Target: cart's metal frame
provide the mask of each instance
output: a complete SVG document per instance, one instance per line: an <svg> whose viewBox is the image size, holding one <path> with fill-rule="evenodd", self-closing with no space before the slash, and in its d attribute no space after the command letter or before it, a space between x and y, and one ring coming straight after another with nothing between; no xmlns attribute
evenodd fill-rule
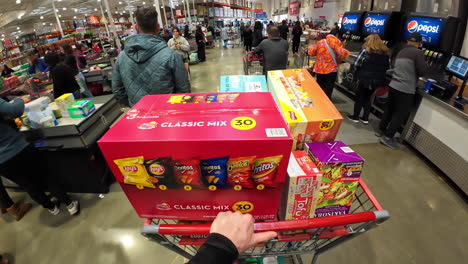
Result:
<svg viewBox="0 0 468 264"><path fill-rule="evenodd" d="M245 75L263 75L263 56L261 55L257 55L252 52L245 52L243 58L243 63L244 71Z"/></svg>
<svg viewBox="0 0 468 264"><path fill-rule="evenodd" d="M330 216L305 220L255 223L255 231L259 232L271 230L279 232L278 237L248 250L239 257L246 258L272 256L289 256L297 263L302 263L301 254L313 254L312 263L316 263L319 255L376 227L388 219L390 215L380 205L365 183L360 179L360 185L357 190L350 214L337 216ZM210 225L181 225L172 220L159 220L147 219L140 233L149 240L159 244L189 260L198 250L197 245L180 245L181 237L190 235L201 236L209 234Z"/></svg>

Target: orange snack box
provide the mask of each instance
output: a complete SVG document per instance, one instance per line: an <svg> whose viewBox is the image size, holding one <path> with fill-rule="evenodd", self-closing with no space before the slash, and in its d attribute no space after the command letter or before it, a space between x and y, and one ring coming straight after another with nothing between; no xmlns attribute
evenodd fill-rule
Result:
<svg viewBox="0 0 468 264"><path fill-rule="evenodd" d="M268 86L270 91L273 95L287 123L294 140L293 150L300 150L304 149L304 144L312 142L326 142L334 140L340 128L343 118L339 112L315 80L307 70L299 69L272 71L268 72Z"/></svg>

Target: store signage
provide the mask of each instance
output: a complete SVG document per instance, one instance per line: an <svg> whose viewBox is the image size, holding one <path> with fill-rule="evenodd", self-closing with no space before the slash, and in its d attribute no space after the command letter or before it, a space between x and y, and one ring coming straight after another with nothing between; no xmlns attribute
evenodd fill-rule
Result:
<svg viewBox="0 0 468 264"><path fill-rule="evenodd" d="M342 23L342 28L344 31L357 32L358 30L358 24L360 16L360 14L346 14L343 16Z"/></svg>
<svg viewBox="0 0 468 264"><path fill-rule="evenodd" d="M265 12L256 12L255 14L257 19L267 19L267 13Z"/></svg>
<svg viewBox="0 0 468 264"><path fill-rule="evenodd" d="M300 5L300 1L294 1L289 4L289 14L293 15L295 14L299 14Z"/></svg>
<svg viewBox="0 0 468 264"><path fill-rule="evenodd" d="M100 22L100 20L98 16L94 15L90 15L88 16L87 17L88 23L93 24L99 24Z"/></svg>
<svg viewBox="0 0 468 264"><path fill-rule="evenodd" d="M324 0L315 0L314 4L314 8L323 8L324 4Z"/></svg>
<svg viewBox="0 0 468 264"><path fill-rule="evenodd" d="M414 16L408 18L406 26L405 34L406 38L409 37L409 34L415 32L419 32L422 36L424 43L431 45L438 46L440 42L440 38L444 22L443 18L434 18L418 17Z"/></svg>
<svg viewBox="0 0 468 264"><path fill-rule="evenodd" d="M390 15L386 14L367 14L364 19L364 23L363 32L364 32L368 34L378 34L382 36L385 32L385 26L386 22Z"/></svg>
<svg viewBox="0 0 468 264"><path fill-rule="evenodd" d="M175 15L178 16L182 16L182 14L181 10L176 10Z"/></svg>

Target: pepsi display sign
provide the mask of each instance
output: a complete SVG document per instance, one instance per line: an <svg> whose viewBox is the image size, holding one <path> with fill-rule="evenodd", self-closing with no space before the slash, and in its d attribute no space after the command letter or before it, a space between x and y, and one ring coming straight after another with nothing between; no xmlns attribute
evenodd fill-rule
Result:
<svg viewBox="0 0 468 264"><path fill-rule="evenodd" d="M367 14L364 18L363 28L363 32L369 34L378 34L382 36L383 36L385 32L385 24L386 24L389 17L389 15L387 14Z"/></svg>
<svg viewBox="0 0 468 264"><path fill-rule="evenodd" d="M341 23L342 27L341 25L343 31L357 32L358 31L359 21L361 15L359 14L345 14L342 19Z"/></svg>
<svg viewBox="0 0 468 264"><path fill-rule="evenodd" d="M422 36L424 43L435 46L439 46L440 42L440 39L444 22L444 19L440 18L432 18L412 16L408 18L406 26L405 33L407 39L411 33L415 32L419 32Z"/></svg>

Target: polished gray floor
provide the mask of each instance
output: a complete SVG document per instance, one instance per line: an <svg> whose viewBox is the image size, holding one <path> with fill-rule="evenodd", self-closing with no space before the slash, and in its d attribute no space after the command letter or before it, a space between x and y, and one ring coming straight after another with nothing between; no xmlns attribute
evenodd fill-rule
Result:
<svg viewBox="0 0 468 264"><path fill-rule="evenodd" d="M377 123L374 117L370 125L356 124L344 120L338 139L347 143L367 160L363 177L384 208L390 211L391 219L375 229L320 256L319 263L334 264L339 263L358 264L394 264L418 263L427 264L457 264L468 263L468 207L464 200L446 183L442 177L410 150L406 148L394 151L378 144L372 128ZM82 203L82 211L80 215L73 217L64 212L55 217L36 205L21 222L15 222L7 215L0 216L0 253L4 253L15 259L14 263L44 263L48 264L63 263L71 264L92 263L114 263L118 264L137 263L162 263L177 264L184 263L184 260L162 247L147 241L138 233L143 221L137 217L118 185L113 185L110 193L101 198L96 195L74 195ZM207 62L197 65L191 66L193 92L216 92L219 87L219 75L243 74L240 49L231 49L225 50L217 48L207 51ZM344 117L352 108L352 102L336 90L333 100ZM29 201L29 197L22 193L12 193L13 199ZM304 256L304 262L309 261L310 256Z"/></svg>

